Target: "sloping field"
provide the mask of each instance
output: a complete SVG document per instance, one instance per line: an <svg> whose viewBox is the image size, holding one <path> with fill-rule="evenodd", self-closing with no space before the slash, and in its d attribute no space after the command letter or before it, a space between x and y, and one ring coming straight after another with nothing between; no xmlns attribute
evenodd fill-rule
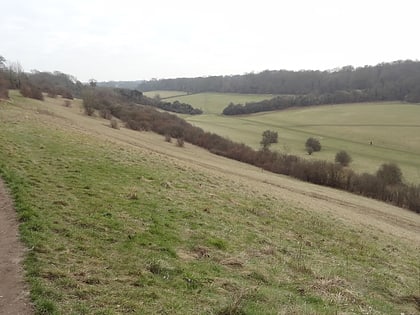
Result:
<svg viewBox="0 0 420 315"><path fill-rule="evenodd" d="M420 105L416 104L390 103L364 103L327 106L320 106L240 116L202 115L184 118L191 123L208 131L217 133L238 142L242 142L259 149L262 132L267 129L277 131L279 135L279 143L272 146L272 149L308 158L313 158L334 161L335 154L341 150L346 150L353 158L352 168L356 171L374 173L382 163L394 162L400 166L407 182L420 183ZM319 139L323 147L322 151L310 157L305 151L304 144L308 137L315 137Z"/></svg>
<svg viewBox="0 0 420 315"><path fill-rule="evenodd" d="M63 107L60 99L48 99L44 102L31 101L12 93L12 101L0 103L0 172L13 192L21 224L21 235L28 248L25 269L35 306L39 314L401 314L418 314L419 308L420 215L382 203L323 187L303 183L214 155L188 144L182 149L154 134L112 129L107 121L82 115L77 100L70 109Z"/></svg>

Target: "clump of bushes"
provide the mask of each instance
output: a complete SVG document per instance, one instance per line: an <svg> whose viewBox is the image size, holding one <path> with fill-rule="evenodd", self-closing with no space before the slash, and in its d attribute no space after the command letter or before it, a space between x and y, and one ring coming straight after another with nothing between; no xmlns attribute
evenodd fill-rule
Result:
<svg viewBox="0 0 420 315"><path fill-rule="evenodd" d="M110 124L111 128L116 129L120 129L119 124L117 119L113 118L110 120Z"/></svg>
<svg viewBox="0 0 420 315"><path fill-rule="evenodd" d="M347 166L351 163L352 159L351 157L346 151L342 150L338 152L335 157L335 162L338 163L343 166Z"/></svg>
<svg viewBox="0 0 420 315"><path fill-rule="evenodd" d="M320 141L312 137L311 137L309 138L308 138L305 144L306 151L307 151L310 156L313 152L318 152L321 150L321 146Z"/></svg>
<svg viewBox="0 0 420 315"><path fill-rule="evenodd" d="M184 147L185 143L183 142L185 142L183 138L181 137L177 138L176 146L177 145L179 147Z"/></svg>
<svg viewBox="0 0 420 315"><path fill-rule="evenodd" d="M7 99L9 98L8 89L8 82L4 79L0 77L0 99Z"/></svg>
<svg viewBox="0 0 420 315"><path fill-rule="evenodd" d="M40 88L28 82L23 84L22 83L20 90L22 96L39 100L44 100L44 97Z"/></svg>

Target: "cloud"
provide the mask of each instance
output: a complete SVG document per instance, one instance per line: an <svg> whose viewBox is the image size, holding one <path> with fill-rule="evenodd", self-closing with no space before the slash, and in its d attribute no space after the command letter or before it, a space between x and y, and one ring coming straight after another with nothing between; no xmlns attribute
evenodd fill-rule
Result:
<svg viewBox="0 0 420 315"><path fill-rule="evenodd" d="M361 65L408 58L417 59L420 46L417 40L416 23L419 6L415 0L401 0L398 6L392 1L373 2L357 0L349 2L327 0L311 1L307 0L285 1L225 1L159 0L143 2L128 0L113 1L79 0L67 1L29 0L23 5L12 1L2 4L2 11L7 12L0 21L0 29L4 30L1 54L13 60L19 60L25 68L69 72L83 81L95 76L98 80L138 79L157 77L189 76L240 73L270 69L326 69L350 64Z"/></svg>

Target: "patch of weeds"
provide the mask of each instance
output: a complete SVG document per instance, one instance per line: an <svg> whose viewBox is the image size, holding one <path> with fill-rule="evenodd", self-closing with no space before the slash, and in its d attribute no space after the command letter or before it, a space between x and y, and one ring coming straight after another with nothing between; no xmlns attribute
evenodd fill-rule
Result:
<svg viewBox="0 0 420 315"><path fill-rule="evenodd" d="M265 284L269 282L266 276L263 274L257 271L253 271L246 276L249 278L255 280L260 283L265 283Z"/></svg>
<svg viewBox="0 0 420 315"><path fill-rule="evenodd" d="M303 248L304 243L301 236L299 236L299 239L297 252L294 256L292 261L288 263L290 264L289 265L292 269L301 273L308 274L313 274L313 272L310 267L306 266Z"/></svg>
<svg viewBox="0 0 420 315"><path fill-rule="evenodd" d="M255 300L255 295L257 291L257 289L249 289L245 290L241 290L234 292L229 303L218 311L215 313L218 315L245 315L246 313L245 308L246 304L254 300Z"/></svg>
<svg viewBox="0 0 420 315"><path fill-rule="evenodd" d="M218 238L210 238L212 239L208 239L207 243L212 246L218 249L222 250L226 250L227 248L227 242L225 240Z"/></svg>
<svg viewBox="0 0 420 315"><path fill-rule="evenodd" d="M194 290L200 288L202 285L200 281L191 275L188 275L188 274L183 277L185 278L183 278L186 284L186 287L191 290Z"/></svg>
<svg viewBox="0 0 420 315"><path fill-rule="evenodd" d="M59 314L55 305L52 301L44 298L40 298L36 301L35 305L37 312L37 314L43 314L54 315Z"/></svg>
<svg viewBox="0 0 420 315"><path fill-rule="evenodd" d="M127 194L128 199L133 200L137 200L138 198L137 188L135 187L131 187L128 193Z"/></svg>
<svg viewBox="0 0 420 315"><path fill-rule="evenodd" d="M160 260L153 260L148 263L147 268L152 274L162 276L164 280L169 280L170 277L176 275L180 274L182 271L178 269L167 266Z"/></svg>

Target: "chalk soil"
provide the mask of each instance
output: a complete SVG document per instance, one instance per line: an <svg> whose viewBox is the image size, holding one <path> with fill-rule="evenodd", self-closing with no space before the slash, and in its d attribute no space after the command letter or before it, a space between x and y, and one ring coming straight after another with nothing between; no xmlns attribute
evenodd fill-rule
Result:
<svg viewBox="0 0 420 315"><path fill-rule="evenodd" d="M24 247L20 242L18 234L18 224L15 211L13 204L4 184L0 178L0 314L5 315L26 315L33 314L33 310L29 300L29 294L25 286L21 264L24 251Z"/></svg>

